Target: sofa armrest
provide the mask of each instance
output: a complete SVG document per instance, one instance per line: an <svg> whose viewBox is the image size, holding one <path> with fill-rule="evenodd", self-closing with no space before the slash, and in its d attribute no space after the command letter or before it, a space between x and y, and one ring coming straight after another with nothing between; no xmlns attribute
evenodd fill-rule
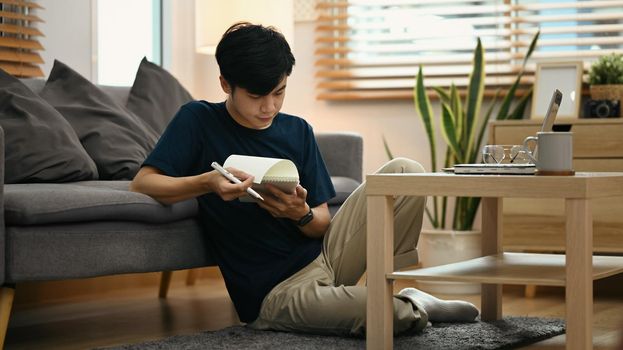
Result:
<svg viewBox="0 0 623 350"><path fill-rule="evenodd" d="M363 140L360 134L349 132L323 132L316 134L316 140L330 175L346 177L354 179L360 182L362 181L363 163Z"/></svg>
<svg viewBox="0 0 623 350"><path fill-rule="evenodd" d="M6 235L4 215L4 181L5 163L4 158L5 154L4 131L0 125L0 285L3 285L5 280L6 239Z"/></svg>

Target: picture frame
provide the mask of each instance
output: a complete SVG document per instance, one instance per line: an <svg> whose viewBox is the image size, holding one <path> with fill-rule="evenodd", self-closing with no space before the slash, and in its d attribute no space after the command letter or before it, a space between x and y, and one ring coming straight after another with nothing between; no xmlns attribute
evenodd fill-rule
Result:
<svg viewBox="0 0 623 350"><path fill-rule="evenodd" d="M573 118L579 118L580 114L580 104L582 89L582 81L584 66L582 61L568 61L564 62L544 62L538 63L536 68L530 118L533 119L544 119L552 93L556 89L560 90L563 94L563 99L558 111L556 119Z"/></svg>

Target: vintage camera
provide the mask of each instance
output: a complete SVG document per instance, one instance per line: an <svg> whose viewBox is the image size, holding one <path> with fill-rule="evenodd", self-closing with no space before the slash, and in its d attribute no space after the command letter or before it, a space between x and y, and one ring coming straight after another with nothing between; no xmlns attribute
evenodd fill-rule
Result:
<svg viewBox="0 0 623 350"><path fill-rule="evenodd" d="M584 106L584 118L616 118L621 116L621 100L594 100L590 99L592 100L588 100Z"/></svg>

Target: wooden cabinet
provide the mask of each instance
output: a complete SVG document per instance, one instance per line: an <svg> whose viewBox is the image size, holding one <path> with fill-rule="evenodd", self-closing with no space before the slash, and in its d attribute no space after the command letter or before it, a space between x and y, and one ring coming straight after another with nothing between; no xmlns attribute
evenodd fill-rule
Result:
<svg viewBox="0 0 623 350"><path fill-rule="evenodd" d="M516 251L555 252L564 251L565 243L564 228L565 230L564 205L563 200L547 199L513 199L504 199L503 208L503 218L504 246L505 250ZM596 119L558 120L555 127L573 132L574 171L608 171L623 172L623 119ZM623 202L621 198L612 197L593 200L594 234L594 251L602 253L623 253ZM521 120L517 121L495 121L490 124L488 144L521 144L526 136L535 135L541 124L538 120Z"/></svg>

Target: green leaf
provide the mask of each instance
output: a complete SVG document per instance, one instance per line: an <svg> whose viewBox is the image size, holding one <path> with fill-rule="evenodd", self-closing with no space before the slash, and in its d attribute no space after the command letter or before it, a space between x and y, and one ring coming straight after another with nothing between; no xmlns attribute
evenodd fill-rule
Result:
<svg viewBox="0 0 623 350"><path fill-rule="evenodd" d="M511 111L508 119L522 119L524 115L525 109L528 103L531 99L533 92L533 87L530 87L528 91L523 95L512 111Z"/></svg>
<svg viewBox="0 0 623 350"><path fill-rule="evenodd" d="M445 196L442 197L441 211L441 215L439 224L438 228L444 229L446 224L445 225L446 220L447 210L447 197Z"/></svg>
<svg viewBox="0 0 623 350"><path fill-rule="evenodd" d="M497 120L501 120L510 119L509 111L511 103L515 96L516 91L520 83L521 78L523 75L525 66L528 60L531 56L536 46L538 39L540 35L540 29L535 35L532 40L523 62L522 67L520 71L513 84L510 88L504 99L496 117Z"/></svg>
<svg viewBox="0 0 623 350"><path fill-rule="evenodd" d="M455 230L462 230L462 218L464 214L462 197L456 197L455 202L455 215L452 228Z"/></svg>
<svg viewBox="0 0 623 350"><path fill-rule="evenodd" d="M446 104L442 102L442 121L441 126L442 134L444 138L450 147L455 157L462 161L463 161L463 151L460 144L459 136L456 132L456 129L454 123L455 118L450 107Z"/></svg>
<svg viewBox="0 0 623 350"><path fill-rule="evenodd" d="M464 223L464 229L467 230L471 229L473 226L476 213L480 203L481 199L480 197L469 197L466 205L465 212L466 216L465 214L466 219Z"/></svg>
<svg viewBox="0 0 623 350"><path fill-rule="evenodd" d="M458 91L453 82L450 89L450 105L455 118L455 122L456 132L460 139L460 143L462 147L465 147L464 140L466 140L465 120L465 116Z"/></svg>
<svg viewBox="0 0 623 350"><path fill-rule="evenodd" d="M425 210L426 215L431 224L434 228L438 228L439 226L438 222L433 217L428 207L426 207Z"/></svg>
<svg viewBox="0 0 623 350"><path fill-rule="evenodd" d="M437 171L436 160L436 151L435 138L432 121L432 110L428 96L424 84L422 66L420 65L416 81L416 85L414 89L414 100L417 111L418 110L422 120L428 137L432 168L433 173Z"/></svg>
<svg viewBox="0 0 623 350"><path fill-rule="evenodd" d="M476 125L476 121L480 111L484 89L484 79L485 75L484 66L484 52L480 38L478 38L473 60L473 69L469 78L469 84L466 99L466 123L464 126L467 131L467 145L466 154L470 154L474 146L473 143L473 137Z"/></svg>
<svg viewBox="0 0 623 350"><path fill-rule="evenodd" d="M477 161L480 150L482 146L482 141L488 125L494 106L495 106L501 90L499 87L495 92L494 97L492 98L490 106L485 114L478 133L477 142L475 143L476 147L474 147L473 152L469 156L469 163L474 163Z"/></svg>
<svg viewBox="0 0 623 350"><path fill-rule="evenodd" d="M537 43L540 36L540 29L539 29L533 38L530 45L525 57L522 63L522 70L519 75L522 75L526 65L535 48L536 48Z"/></svg>
<svg viewBox="0 0 623 350"><path fill-rule="evenodd" d="M432 88L439 96L441 101L443 102L450 103L450 96L443 88L439 87L432 87Z"/></svg>
<svg viewBox="0 0 623 350"><path fill-rule="evenodd" d="M496 119L499 120L505 120L509 118L509 111L511 103L515 96L515 93L520 83L521 73L516 78L515 82L511 86L509 90L503 99L502 104L498 112Z"/></svg>
<svg viewBox="0 0 623 350"><path fill-rule="evenodd" d="M447 207L448 205L448 200L447 196L441 196L441 215L439 218L439 226L434 228L445 229L446 225L446 220L448 213ZM448 146L446 149L445 156L444 167L449 167L455 164L454 157L452 150Z"/></svg>
<svg viewBox="0 0 623 350"><path fill-rule="evenodd" d="M418 110L422 120L428 137L432 171L437 172L436 157L436 148L433 124L432 121L432 110L424 83L422 66L420 65L414 89L414 102L417 110ZM434 212L433 216L428 213L429 219L433 227L437 228L439 225L438 204L437 197L433 197L433 206Z"/></svg>
<svg viewBox="0 0 623 350"><path fill-rule="evenodd" d="M390 160L394 159L394 157L388 145L388 143L384 135L382 135L382 139L383 141L384 147L386 154Z"/></svg>

